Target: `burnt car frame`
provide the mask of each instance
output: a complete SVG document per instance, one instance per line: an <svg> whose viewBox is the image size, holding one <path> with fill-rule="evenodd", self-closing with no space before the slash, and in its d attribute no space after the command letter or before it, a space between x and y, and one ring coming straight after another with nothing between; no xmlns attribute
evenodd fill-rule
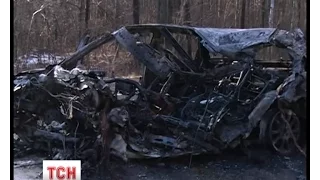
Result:
<svg viewBox="0 0 320 180"><path fill-rule="evenodd" d="M42 136L48 139L61 140L61 137L47 135L43 127L34 129L35 124L31 125L21 119L27 113L41 117L48 125L53 121L68 124L64 138L68 137L71 144L82 141L77 149L83 151L95 149L90 147L101 147L102 156L111 153L124 159L139 158L173 157L187 154L218 153L225 149L254 141L270 146L279 153L290 154L298 145L305 121L306 75L305 67L306 55L306 47L303 33L298 29L292 32L270 28L240 29L225 29L153 24L127 26L80 45L75 54L56 65L52 65L34 72L23 72L15 75L15 105L17 116L15 130L20 137ZM104 79L102 73L81 70L76 67L85 55L97 48L114 40L134 56L134 59L146 66L141 82L120 78ZM274 46L285 49L289 55L290 61L285 63L281 62L256 61L255 57L259 50L269 46ZM57 98L57 94L65 94L65 91L83 103L71 104L70 96ZM25 91L29 90L46 94L41 98L33 96L26 98ZM183 48L176 35L188 35L184 41L188 48ZM191 49L190 36L195 39L197 47L195 52ZM84 140L75 131L86 136L91 136L91 140ZM143 38L147 34L152 36L150 42L146 42ZM33 133L25 133L26 123ZM113 90L110 84L115 82L117 90ZM120 89L122 93L119 97L116 92ZM46 118L48 113L50 117L54 114L54 118ZM43 90L39 91L39 83ZM83 104L91 108L84 108ZM63 105L70 108L61 108ZM77 157L84 158L83 154ZM31 83L34 78L36 83ZM26 139L23 141L34 142Z"/></svg>

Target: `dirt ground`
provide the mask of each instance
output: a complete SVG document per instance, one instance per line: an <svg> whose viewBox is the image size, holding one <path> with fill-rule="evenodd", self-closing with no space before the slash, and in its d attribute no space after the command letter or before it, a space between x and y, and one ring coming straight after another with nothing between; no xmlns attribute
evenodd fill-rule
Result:
<svg viewBox="0 0 320 180"><path fill-rule="evenodd" d="M227 153L219 156L213 156L207 155L203 156L193 157L191 167L189 167L190 157L183 157L171 160L147 160L130 162L126 163L113 160L106 174L102 178L97 176L84 177L81 179L96 180L103 180L107 179L114 180L196 180L205 180L209 179L226 180L291 180L305 180L305 166L306 168L305 160L302 156L284 157L271 154L265 155L265 162L256 163L244 156ZM35 156L31 156L24 158L15 160L14 177L15 180L29 180L42 179L41 173L42 169L42 158ZM21 165L22 163L37 164L30 166Z"/></svg>

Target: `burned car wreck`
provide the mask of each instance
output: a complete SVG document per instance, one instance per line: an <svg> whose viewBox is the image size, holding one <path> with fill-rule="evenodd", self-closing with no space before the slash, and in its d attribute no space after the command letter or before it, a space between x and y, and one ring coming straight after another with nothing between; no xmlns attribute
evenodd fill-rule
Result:
<svg viewBox="0 0 320 180"><path fill-rule="evenodd" d="M172 157L188 154L219 153L228 148L233 148L248 142L256 142L267 145L282 154L288 154L295 150L304 130L303 125L306 120L306 73L305 69L306 47L303 33L298 29L292 32L270 28L244 29L225 29L153 24L126 26L112 33L108 33L82 44L72 56L55 65L50 65L45 68L16 74L14 80L14 132L17 136L15 140L16 156L27 150L41 150L49 153L53 159L78 159L101 162L111 154L122 159ZM140 82L119 77L107 78L104 72L80 69L77 66L84 56L102 45L115 41L133 55L134 59L146 67ZM255 59L258 51L269 46L274 46L286 50L290 58L289 63L278 62L263 62ZM174 34L190 35L197 40L197 52L190 53L181 46ZM152 34L151 41L147 43L140 39L146 34ZM219 58L211 57L219 54Z"/></svg>

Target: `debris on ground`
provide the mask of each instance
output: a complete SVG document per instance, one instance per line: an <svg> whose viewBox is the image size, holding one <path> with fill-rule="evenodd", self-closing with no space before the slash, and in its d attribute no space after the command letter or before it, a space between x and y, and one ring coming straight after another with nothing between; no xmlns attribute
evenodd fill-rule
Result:
<svg viewBox="0 0 320 180"><path fill-rule="evenodd" d="M242 147L246 148L255 143L271 146L278 153L286 155L296 150L303 133L302 128L306 120L306 72L304 67L306 59L306 46L304 36L299 28L292 32L271 28L243 29L224 29L150 24L128 26L81 44L73 55L57 64L44 68L16 74L14 80L14 125L15 141L14 146L15 156L21 156L30 152L45 152L53 159L81 159L84 164L98 165L106 162L111 155L126 161L130 159L175 157L188 154L196 155L206 153L217 154L228 148ZM136 60L145 65L145 72L139 81L117 77L107 78L105 72L79 68L84 56L102 45L115 41L133 55ZM255 59L257 52L269 46L285 49L291 59L286 62L280 61L266 62ZM186 51L173 35L173 33L193 35L198 41L198 47L194 56ZM144 43L143 38L145 33L153 35L150 43Z"/></svg>

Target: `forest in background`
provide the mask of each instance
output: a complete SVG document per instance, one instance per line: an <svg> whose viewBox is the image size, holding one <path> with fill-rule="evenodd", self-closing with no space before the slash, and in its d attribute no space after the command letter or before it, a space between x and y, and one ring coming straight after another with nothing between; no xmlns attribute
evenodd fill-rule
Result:
<svg viewBox="0 0 320 180"><path fill-rule="evenodd" d="M31 52L46 53L51 53L66 56L75 51L80 38L86 33L90 33L91 36L97 36L107 32L111 32L122 26L133 24L160 23L223 28L243 28L276 27L281 29L290 30L299 27L305 34L306 30L306 0L53 0L14 0L14 53L15 71L26 68L21 66L21 56ZM90 54L88 66L94 68L101 68L108 71L114 70L124 72L119 74L124 74L139 68L136 63L123 60L115 60L115 54L119 57L130 57L124 52L118 52L117 47L105 46Z"/></svg>

